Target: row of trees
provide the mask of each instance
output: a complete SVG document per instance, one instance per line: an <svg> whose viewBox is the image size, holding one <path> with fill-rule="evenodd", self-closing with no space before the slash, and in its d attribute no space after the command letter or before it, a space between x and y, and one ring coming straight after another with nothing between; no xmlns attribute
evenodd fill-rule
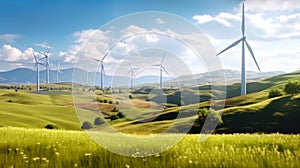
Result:
<svg viewBox="0 0 300 168"><path fill-rule="evenodd" d="M100 117L96 117L94 120L93 125L92 123L88 121L84 121L82 124L82 127L80 128L85 129L89 129L93 128L94 124L95 126L100 125L101 125L105 123L105 119L104 119ZM126 116L121 112L115 111L118 113L115 115L113 115L108 118L112 121L115 120L122 118L125 118Z"/></svg>

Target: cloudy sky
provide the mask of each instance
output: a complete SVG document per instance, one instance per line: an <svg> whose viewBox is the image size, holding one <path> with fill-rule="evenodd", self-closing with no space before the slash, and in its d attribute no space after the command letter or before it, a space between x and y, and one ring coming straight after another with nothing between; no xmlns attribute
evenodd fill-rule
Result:
<svg viewBox="0 0 300 168"><path fill-rule="evenodd" d="M76 0L72 1L64 0L46 0L42 1L26 0L1 0L0 5L0 71L6 71L20 67L33 68L32 51L45 51L50 47L50 60L53 68L61 61L61 68L69 68L81 62L80 67L84 68L85 62L91 62L90 58L101 59L110 47L111 51L104 61L106 74L110 74L125 63L130 62L137 68L141 68L160 63L163 55L167 54L164 65L173 73L177 70L170 68L179 65L184 68L184 72L197 73L204 71L203 64L198 63L202 61L197 59L191 48L187 48L169 38L163 36L166 34L173 37L177 35L192 43L196 46L205 40L200 31L208 38L217 53L241 37L241 0L212 0L206 1L192 0L188 1L184 0L156 0L152 1L144 0L132 0L90 1ZM262 71L283 71L290 72L300 69L300 2L296 0L247 0L245 4L246 16L246 33L247 39L253 50ZM222 68L239 70L241 63L241 44L219 56ZM165 13L149 16L138 15L137 17L123 17L121 16L144 11L156 11ZM250 55L246 51L246 68L250 71L258 71ZM135 33L151 31L156 33L146 33L132 37ZM89 66L96 67L97 62L93 61ZM194 31L193 26L200 30ZM148 48L155 48L153 51ZM160 50L156 48L165 48Z"/></svg>

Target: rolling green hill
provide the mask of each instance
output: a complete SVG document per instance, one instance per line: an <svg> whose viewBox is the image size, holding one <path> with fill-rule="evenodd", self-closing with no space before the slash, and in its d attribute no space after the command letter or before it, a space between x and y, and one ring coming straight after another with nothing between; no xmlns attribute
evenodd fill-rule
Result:
<svg viewBox="0 0 300 168"><path fill-rule="evenodd" d="M216 130L217 133L249 132L267 132L300 133L300 125L298 121L300 115L300 95L285 95L273 98L268 98L269 91L276 88L282 90L289 79L300 80L300 71L276 76L259 81L248 83L247 86L248 94L244 96L238 96L240 91L240 84L231 84L227 86L227 94L222 118L223 122ZM172 89L163 89L164 93L167 98L166 108L161 112L154 110L144 110L151 106L157 107L155 100L161 98L153 90L144 88L132 92L133 99L122 104L125 108L123 112L128 115L131 119L119 119L114 121L106 120L116 128L123 132L138 133L157 133L163 131L175 123L179 110L183 111L186 117L182 119L182 125L177 123L178 127L174 126L175 132L179 132L185 121L194 120L198 108L210 106L209 99L217 94L222 94L223 90L218 90L218 86L215 91L210 91L210 85L191 88L187 88L185 98L187 100L181 107L177 105L180 101L180 90ZM70 84L62 84L56 85L52 84L47 87L53 88L54 92L40 94L36 94L29 91L22 91L8 90L4 89L0 90L0 126L11 126L33 128L42 128L49 123L57 126L61 129L81 130L81 125L76 114L73 103L72 95L70 95ZM97 92L96 102L106 117L116 114L110 111L116 106L114 104L104 103L103 100L112 101L112 97L108 94ZM129 116L136 114L130 107L126 110L128 102L137 107L137 113L143 112L135 118ZM90 108L88 104L81 104L82 107L87 114L87 118L94 115L89 115L88 112L95 110ZM200 133L201 127L196 123L190 133ZM194 103L199 97L202 103ZM58 92L56 88L62 88L66 88ZM118 93L121 98L123 93ZM93 122L92 118L88 121ZM147 96L151 93L150 97Z"/></svg>
<svg viewBox="0 0 300 168"><path fill-rule="evenodd" d="M74 110L72 101L72 97L69 95L55 95L41 94L29 93L24 91L20 91L16 92L13 90L0 90L0 125L5 126L12 126L32 128L42 128L48 124L53 124L62 129L80 129L80 124Z"/></svg>

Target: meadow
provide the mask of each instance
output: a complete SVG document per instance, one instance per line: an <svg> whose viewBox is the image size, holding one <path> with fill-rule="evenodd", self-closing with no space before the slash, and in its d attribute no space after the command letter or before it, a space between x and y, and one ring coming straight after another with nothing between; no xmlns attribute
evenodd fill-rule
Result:
<svg viewBox="0 0 300 168"><path fill-rule="evenodd" d="M162 153L146 157L128 157L115 154L106 150L91 140L84 131L70 131L58 130L32 129L9 127L2 127L0 130L0 167L58 167L123 167L127 168L132 167L300 167L300 135L264 134L233 134L213 135L203 142L198 141L200 135L186 135L183 140L172 148ZM167 135L171 137L177 135ZM110 137L113 139L119 137Z"/></svg>
<svg viewBox="0 0 300 168"><path fill-rule="evenodd" d="M273 89L282 90L289 79L300 80L300 71L292 73L280 75L259 81L248 83L248 94L244 96L238 96L241 85L235 84L227 85L227 97L222 117L223 123L216 128L215 133L204 142L199 142L199 124L193 124L194 135L190 134L172 148L162 153L157 153L149 157L124 156L113 153L95 143L81 127L83 120L92 123L97 115L91 104L81 103L76 106L83 114L76 112L69 84L51 84L43 87L51 87L50 91L37 94L32 90L0 89L0 167L86 167L223 167L300 167L300 126L298 121L300 114L299 108L300 102L300 94L283 94L273 98L268 97L269 91ZM195 97L200 96L201 102L186 102L178 106L180 99L178 91L173 89L163 89L168 101L164 110L157 112L158 105L154 100L160 96L153 94L148 98L150 90L142 88L131 93L131 99L117 102L122 111L128 117L114 120L106 119L107 123L123 133L133 136L145 136L162 132L169 127L174 124L179 110L189 113L192 109L205 107L209 108L210 97L223 91L219 90L209 91L211 86L188 87L189 96ZM116 107L117 101L112 98L111 93L87 88L81 93L95 93L95 97L88 101L96 104L105 117L110 117L117 113L112 111ZM95 125L89 130L96 132L97 136L106 138L118 149L117 140L121 138L116 134L112 134L108 137L98 131L102 129L101 125ZM135 144L137 152L149 147L145 144ZM57 126L58 130L51 130L43 129L48 123ZM183 134L166 134L167 139L173 140ZM126 95L119 91L113 95L122 99ZM197 117L188 115L182 121L188 121ZM181 123L174 127L174 131L180 133ZM126 105L130 103L135 107L134 111ZM163 145L163 138L156 146ZM155 108L149 110L149 106Z"/></svg>

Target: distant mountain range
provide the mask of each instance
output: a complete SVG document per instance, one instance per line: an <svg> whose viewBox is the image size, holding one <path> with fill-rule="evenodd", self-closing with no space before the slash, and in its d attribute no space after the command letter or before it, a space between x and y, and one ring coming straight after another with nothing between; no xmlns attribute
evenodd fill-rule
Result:
<svg viewBox="0 0 300 168"><path fill-rule="evenodd" d="M179 83L185 85L194 84L196 79L198 84L206 84L211 82L211 76L216 81L222 77L222 73L225 74L226 79L227 83L231 83L236 82L240 80L240 72L235 70L226 70L222 71L221 70L208 73L203 73L192 75L181 76L175 79L175 80L169 77L163 77L164 86L173 86ZM0 72L0 84L31 84L36 83L36 72L30 69L22 68L19 68L5 72ZM112 85L116 87L130 85L130 78L125 76L113 76L105 75L104 80L104 85L108 86ZM247 81L259 80L268 77L285 73L281 71L267 72L259 72L247 71ZM144 76L133 80L135 85L158 85L159 80L159 76ZM73 76L74 68L68 69L63 69L59 75L59 82L73 82ZM74 79L74 82L84 84L86 84L87 78L87 72L80 69L76 69L76 79ZM100 85L100 73L90 72L89 71L88 76L89 76L88 83L90 85ZM56 71L51 69L50 74L50 83L56 83ZM45 84L45 70L40 72L40 82Z"/></svg>

